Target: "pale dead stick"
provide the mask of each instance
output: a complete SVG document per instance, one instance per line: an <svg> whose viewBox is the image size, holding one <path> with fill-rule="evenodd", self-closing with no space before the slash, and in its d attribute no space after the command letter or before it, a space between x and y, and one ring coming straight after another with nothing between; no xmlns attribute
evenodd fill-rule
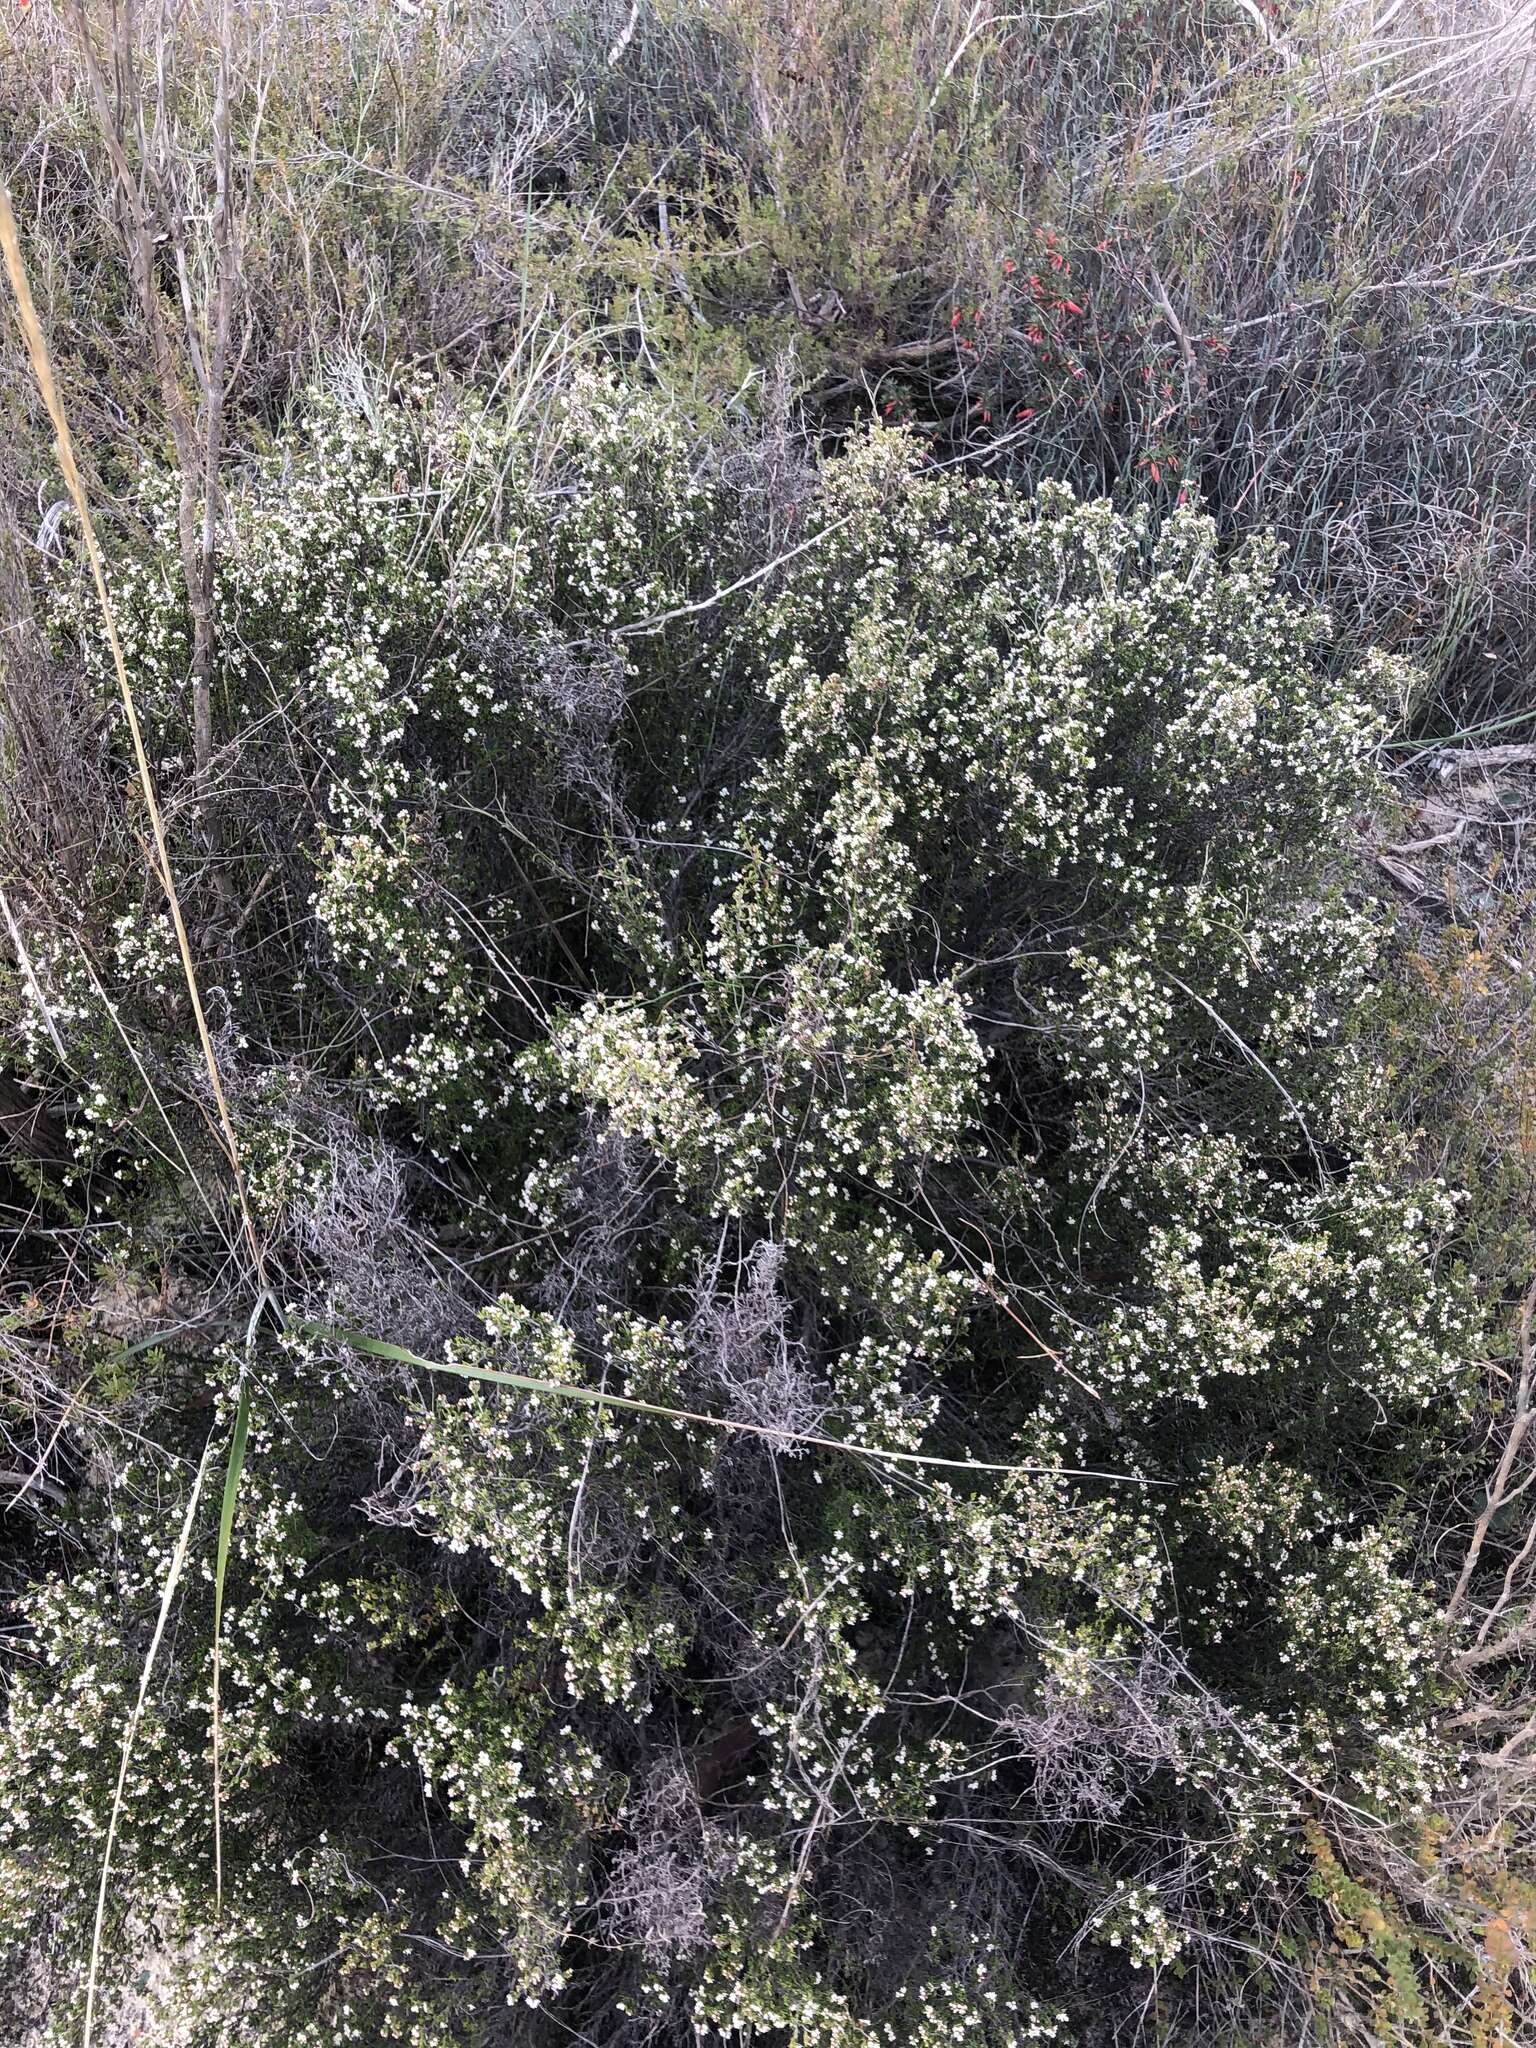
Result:
<svg viewBox="0 0 1536 2048"><path fill-rule="evenodd" d="M264 1296L267 1291L263 1252L246 1195L237 1141L202 1001L168 850L162 812L157 797L107 585L105 567L48 346L32 296L9 189L0 182L0 242L29 359L54 431L58 460L80 524L132 744L140 784L153 835L156 861L174 926L179 954L245 1231ZM87 1982L82 2048L90 2047L100 1963L102 1930L112 1848L138 1716L137 1712L125 1732L123 1758L105 1852ZM216 1903L222 1901L221 1741L218 1705L219 1641L215 1630L212 1723L214 1794ZM178 1553L141 1683L140 1706L181 1564ZM239 1386L243 1414L247 1388L243 1367ZM190 1530L191 1505L182 1540L183 1550Z"/></svg>
<svg viewBox="0 0 1536 2048"><path fill-rule="evenodd" d="M30 290L9 190L0 184L0 243L33 373L53 426L59 462L81 527L134 752L140 785L151 824L157 865L173 921L182 966L244 1224L259 1272L263 1265L260 1245L247 1203L237 1143L204 1010L169 855L161 809L156 794L107 585L104 563L47 344Z"/></svg>

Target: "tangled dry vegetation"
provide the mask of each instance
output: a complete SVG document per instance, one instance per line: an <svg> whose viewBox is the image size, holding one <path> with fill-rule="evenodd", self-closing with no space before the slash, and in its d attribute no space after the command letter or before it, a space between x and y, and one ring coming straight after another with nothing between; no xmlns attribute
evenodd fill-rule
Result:
<svg viewBox="0 0 1536 2048"><path fill-rule="evenodd" d="M879 0L144 6L32 5L0 25L0 155L15 207L2 361L0 1572L7 1618L0 1758L0 2006L7 2039L181 2048L756 2043L762 2048L1349 2042L1513 2048L1536 2028L1536 1284L1532 887L1533 31L1530 6L1097 5L1045 14Z"/></svg>

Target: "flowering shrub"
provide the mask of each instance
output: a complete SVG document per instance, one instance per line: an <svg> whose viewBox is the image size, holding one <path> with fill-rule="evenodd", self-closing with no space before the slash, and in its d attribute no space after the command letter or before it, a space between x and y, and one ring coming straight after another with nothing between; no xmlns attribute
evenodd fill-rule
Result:
<svg viewBox="0 0 1536 2048"><path fill-rule="evenodd" d="M150 2038L172 2042L752 2041L824 2048L1060 2041L1241 2007L1254 1940L1301 1960L1323 1932L1295 1879L1312 1829L1346 1812L1396 1842L1455 1768L1432 1599L1415 1580L1400 1484L1455 1431L1468 1388L1450 1193L1409 1175L1357 1028L1379 977L1377 916L1351 889L1340 849L1404 678L1386 661L1332 678L1263 545L1224 560L1198 511L1167 522L936 471L901 432L872 432L819 478L790 556L755 575L752 459L693 447L653 402L597 380L570 389L545 437L430 389L317 403L233 503L216 596L228 778L181 792L188 899L218 967L220 1049L266 1258L290 1331L253 1355L256 1407L233 1539L222 1656L223 1917L212 1910L211 1489L132 1760L106 1929L112 1982L143 1974ZM122 1729L209 1411L227 1428L239 1345L166 1352L155 1448L105 1452L76 1489L69 1552L35 1568L0 1754L0 1914L19 2001L45 1981L44 2038L68 2038ZM175 1264L232 1314L225 1212L190 1207L218 1174L198 1085L168 1036L179 1002L159 916L135 906L131 848L107 844L75 927L34 905L12 1041L39 1080L67 1087L119 1257ZM187 746L179 615L151 480L146 545L113 565L135 685L168 775ZM72 579L61 572L50 617L57 650L106 678ZM431 1347L456 1378L322 1335L333 1324Z"/></svg>

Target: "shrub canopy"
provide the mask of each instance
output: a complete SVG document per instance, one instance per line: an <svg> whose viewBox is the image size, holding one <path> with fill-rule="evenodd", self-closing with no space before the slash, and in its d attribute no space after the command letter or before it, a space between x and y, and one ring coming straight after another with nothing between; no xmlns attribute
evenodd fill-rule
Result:
<svg viewBox="0 0 1536 2048"><path fill-rule="evenodd" d="M1430 1601L1406 1559L1405 1484L1456 1432L1468 1392L1464 1308L1442 1256L1455 1205L1409 1170L1366 1048L1382 923L1346 881L1342 848L1404 678L1385 660L1340 678L1262 544L1223 560L1199 510L1150 518L942 470L904 433L873 430L812 479L770 444L698 450L661 406L598 379L576 381L540 428L425 385L318 397L232 498L216 596L220 730L211 789L186 780L185 603L174 565L175 478L142 481L148 542L119 548L112 575L134 685L163 774L255 1216L289 1324L281 1341L234 1320L236 1223L192 1065L170 931L120 808L31 894L12 1050L40 1083L72 1077L70 1202L101 1250L100 1314L75 1333L82 1399L115 1415L59 1564L37 1573L0 1756L0 1904L9 1951L78 1984L125 1722L204 1443L223 1444L242 1370L254 1401L224 1606L222 1920L212 1914L211 1671L216 1482L192 1515L190 1565L130 1758L106 1922L111 1983L137 1958L149 2035L171 2043L781 2040L839 2048L1102 2038L1151 1996L1164 2025L1240 2008L1255 1967L1284 1974L1320 1931L1292 1882L1335 1815L1409 1846L1452 1758ZM105 784L121 773L95 716L111 678L77 571L59 564L50 623L65 738ZM197 1304L180 1339L125 1350L103 1305L153 1274ZM499 1370L711 1419L669 1419L476 1377Z"/></svg>

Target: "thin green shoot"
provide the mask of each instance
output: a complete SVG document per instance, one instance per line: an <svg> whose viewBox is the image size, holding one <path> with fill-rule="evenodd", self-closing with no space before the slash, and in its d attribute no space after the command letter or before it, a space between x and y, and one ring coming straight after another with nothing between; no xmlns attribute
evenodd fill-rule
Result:
<svg viewBox="0 0 1536 2048"><path fill-rule="evenodd" d="M286 1326L296 1333L437 1374L505 1386L536 1395L636 1413L663 1420L753 1436L777 1445L823 1449L884 1463L931 1469L1036 1477L1089 1479L1152 1487L1173 1484L1143 1475L1083 1468L953 1458L862 1443L858 1441L783 1429L669 1406L594 1388L463 1362L434 1360L392 1343L294 1318Z"/></svg>

